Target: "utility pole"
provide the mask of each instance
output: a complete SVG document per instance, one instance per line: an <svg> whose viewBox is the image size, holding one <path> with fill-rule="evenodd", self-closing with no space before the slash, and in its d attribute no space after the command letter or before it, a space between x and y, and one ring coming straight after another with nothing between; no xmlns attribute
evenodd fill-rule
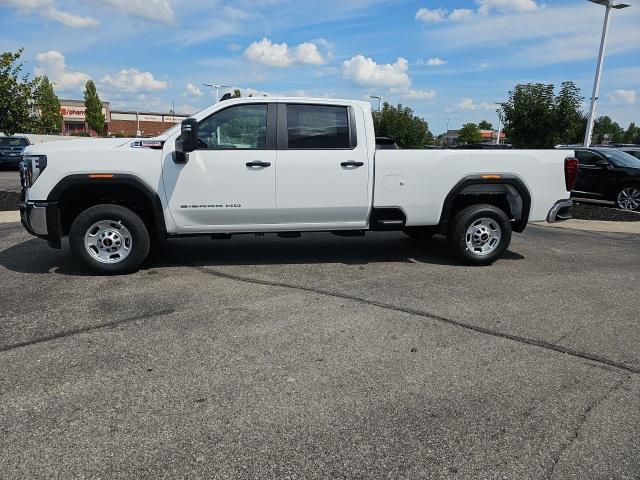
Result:
<svg viewBox="0 0 640 480"><path fill-rule="evenodd" d="M220 102L219 101L219 92L220 88L232 88L232 87L228 85L212 84L203 84L203 86L212 87L210 88L215 88L216 98L216 103Z"/></svg>
<svg viewBox="0 0 640 480"><path fill-rule="evenodd" d="M136 137L141 137L140 125L139 120L139 109L140 108L136 107L136 116L137 128Z"/></svg>
<svg viewBox="0 0 640 480"><path fill-rule="evenodd" d="M589 147L591 143L591 139L595 117L596 105L598 98L607 39L610 20L611 9L622 9L630 6L626 4L617 4L612 0L589 0L590 2L605 6L606 8L599 51L593 88L587 124L584 141L584 146Z"/></svg>
<svg viewBox="0 0 640 480"><path fill-rule="evenodd" d="M381 111L382 101L383 97L375 95L370 95L370 98L377 99L378 101L378 109L379 113Z"/></svg>

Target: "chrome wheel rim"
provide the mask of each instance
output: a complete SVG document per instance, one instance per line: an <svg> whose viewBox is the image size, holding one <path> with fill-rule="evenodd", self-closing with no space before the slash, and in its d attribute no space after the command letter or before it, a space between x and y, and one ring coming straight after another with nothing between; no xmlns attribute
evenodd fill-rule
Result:
<svg viewBox="0 0 640 480"><path fill-rule="evenodd" d="M113 264L121 262L129 256L133 245L132 236L128 229L120 221L110 220L103 220L93 224L87 229L84 239L84 244L87 251L92 258L102 263Z"/></svg>
<svg viewBox="0 0 640 480"><path fill-rule="evenodd" d="M467 230L465 237L467 248L470 252L478 256L486 256L492 253L499 246L501 239L501 228L497 221L491 218L484 217L473 221Z"/></svg>
<svg viewBox="0 0 640 480"><path fill-rule="evenodd" d="M637 210L640 206L640 189L633 187L628 187L621 190L617 198L617 203L620 208L626 210Z"/></svg>

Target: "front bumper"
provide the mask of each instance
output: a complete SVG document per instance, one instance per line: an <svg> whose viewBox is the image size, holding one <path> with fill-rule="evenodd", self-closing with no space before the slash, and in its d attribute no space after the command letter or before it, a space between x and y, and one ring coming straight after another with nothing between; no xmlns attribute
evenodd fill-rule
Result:
<svg viewBox="0 0 640 480"><path fill-rule="evenodd" d="M572 217L569 209L573 206L573 200L568 199L557 201L550 210L547 216L547 223L554 223L571 219Z"/></svg>
<svg viewBox="0 0 640 480"><path fill-rule="evenodd" d="M55 248L60 248L61 246L58 209L57 202L48 202L28 201L20 203L20 210L21 222L24 227L30 234L48 241L49 245Z"/></svg>

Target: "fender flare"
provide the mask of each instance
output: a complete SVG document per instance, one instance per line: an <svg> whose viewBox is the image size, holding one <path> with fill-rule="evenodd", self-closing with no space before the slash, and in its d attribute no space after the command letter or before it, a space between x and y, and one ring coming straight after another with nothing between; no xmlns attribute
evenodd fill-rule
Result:
<svg viewBox="0 0 640 480"><path fill-rule="evenodd" d="M522 209L521 218L514 223L513 230L517 232L523 232L527 224L531 207L531 196L526 186L519 178L512 175L502 175L498 174L499 178L483 178L483 175L472 175L465 177L454 186L447 195L444 202L439 224L442 231L446 231L451 220L453 205L456 198L460 194L468 187L478 185L507 185L513 187L518 193L522 200Z"/></svg>
<svg viewBox="0 0 640 480"><path fill-rule="evenodd" d="M139 191L149 200L154 212L152 212L157 231L157 235L161 238L167 238L167 231L162 204L158 193L152 189L149 185L137 176L130 174L107 174L111 176L101 176L91 177L89 173L83 174L74 174L64 177L56 184L47 197L47 202L57 205L60 200L68 188L77 186L112 185L124 185L134 187Z"/></svg>

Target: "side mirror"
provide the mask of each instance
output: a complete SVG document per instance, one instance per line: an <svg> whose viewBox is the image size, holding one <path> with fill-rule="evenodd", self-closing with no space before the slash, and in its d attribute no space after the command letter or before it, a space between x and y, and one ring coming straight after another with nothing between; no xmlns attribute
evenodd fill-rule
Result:
<svg viewBox="0 0 640 480"><path fill-rule="evenodd" d="M610 165L606 160L600 160L596 162L595 165L596 166L603 169L607 169L611 166Z"/></svg>
<svg viewBox="0 0 640 480"><path fill-rule="evenodd" d="M198 123L196 119L188 118L181 123L181 133L175 144L175 151L173 156L175 163L185 163L188 158L187 154L197 149L198 141Z"/></svg>

